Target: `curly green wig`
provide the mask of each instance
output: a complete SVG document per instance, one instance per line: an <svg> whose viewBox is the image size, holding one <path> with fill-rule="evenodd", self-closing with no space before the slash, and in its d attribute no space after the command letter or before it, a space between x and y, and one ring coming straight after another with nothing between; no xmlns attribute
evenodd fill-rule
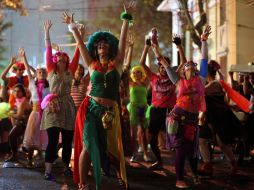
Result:
<svg viewBox="0 0 254 190"><path fill-rule="evenodd" d="M88 41L86 46L88 50L91 57L96 60L98 58L96 54L98 41L99 42L103 40L108 44L109 44L110 48L109 57L110 59L114 58L117 54L118 50L118 45L119 41L112 33L105 31L100 31L96 32L89 37Z"/></svg>

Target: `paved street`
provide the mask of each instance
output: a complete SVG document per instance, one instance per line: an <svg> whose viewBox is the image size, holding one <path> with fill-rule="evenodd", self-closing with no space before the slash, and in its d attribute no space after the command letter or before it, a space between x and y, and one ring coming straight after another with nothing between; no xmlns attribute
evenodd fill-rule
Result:
<svg viewBox="0 0 254 190"><path fill-rule="evenodd" d="M70 178L67 178L62 175L63 166L59 160L54 166L54 173L58 181L54 182L50 182L43 180L43 165L40 160L36 160L37 165L36 168L30 169L25 167L25 160L21 159L21 164L16 167L18 168L3 168L4 164L4 155L0 155L0 190L38 190L36 189L44 190L73 190L77 188ZM178 189L174 187L175 183L175 177L173 163L174 152L163 151L163 157L165 164L163 171L151 171L146 168L150 165L142 161L138 163L127 166L127 171L129 183L132 190L165 190ZM193 186L188 167L186 172L187 182L192 186L188 189L199 190L208 189L215 190L241 190L239 189L249 190L253 189L254 183L254 160L249 161L244 163L244 165L240 167L240 172L234 176L227 175L229 172L229 166L225 160L218 159L214 160L215 172L214 177L210 178L202 178L202 185ZM103 177L103 181L102 190L118 190L119 187L115 178L111 177L112 178ZM94 189L94 182L91 178L92 189Z"/></svg>

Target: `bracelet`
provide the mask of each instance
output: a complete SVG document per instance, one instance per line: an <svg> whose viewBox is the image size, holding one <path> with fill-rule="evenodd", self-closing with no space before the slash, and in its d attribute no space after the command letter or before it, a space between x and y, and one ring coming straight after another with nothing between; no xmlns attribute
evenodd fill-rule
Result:
<svg viewBox="0 0 254 190"><path fill-rule="evenodd" d="M45 38L46 41L47 39L47 41L51 39L49 38Z"/></svg>
<svg viewBox="0 0 254 190"><path fill-rule="evenodd" d="M132 15L125 12L122 12L121 15L121 20L128 20L131 24L133 22L133 18Z"/></svg>
<svg viewBox="0 0 254 190"><path fill-rule="evenodd" d="M77 28L77 27L76 23L71 23L67 25L69 26L68 27L69 31L73 33L75 28Z"/></svg>

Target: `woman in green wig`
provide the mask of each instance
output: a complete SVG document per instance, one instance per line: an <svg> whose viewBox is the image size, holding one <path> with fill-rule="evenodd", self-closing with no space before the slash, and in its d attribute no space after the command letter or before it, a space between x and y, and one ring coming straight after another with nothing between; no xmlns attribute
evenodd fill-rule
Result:
<svg viewBox="0 0 254 190"><path fill-rule="evenodd" d="M135 5L133 1L127 6L123 3L125 11L121 16L123 23L119 40L111 33L103 31L97 32L91 35L86 46L84 44L81 37L78 32L77 27L73 19L73 13L70 17L66 12L63 16L64 22L68 24L68 28L72 33L78 45L84 62L88 68L92 87L90 93L81 104L77 114L74 139L74 181L79 183L79 189L89 190L89 184L87 179L90 163L92 161L93 169L93 173L96 183L96 189L100 189L101 179L101 167L107 175L109 173L110 163L115 167L119 183L123 189L127 189L127 181L125 167L125 161L123 151L121 135L121 129L117 102L119 91L120 76L125 52L126 39L129 22L132 20L131 11Z"/></svg>

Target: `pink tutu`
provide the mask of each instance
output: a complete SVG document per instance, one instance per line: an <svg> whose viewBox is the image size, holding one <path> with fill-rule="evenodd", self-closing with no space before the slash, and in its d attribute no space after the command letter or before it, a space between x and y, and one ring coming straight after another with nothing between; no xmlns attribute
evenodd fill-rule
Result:
<svg viewBox="0 0 254 190"><path fill-rule="evenodd" d="M46 150L46 149L48 142L47 132L45 131L41 131L40 128L41 117L39 111L32 111L30 115L28 120L27 125L24 136L23 145L23 146L27 148L31 148L41 150Z"/></svg>

